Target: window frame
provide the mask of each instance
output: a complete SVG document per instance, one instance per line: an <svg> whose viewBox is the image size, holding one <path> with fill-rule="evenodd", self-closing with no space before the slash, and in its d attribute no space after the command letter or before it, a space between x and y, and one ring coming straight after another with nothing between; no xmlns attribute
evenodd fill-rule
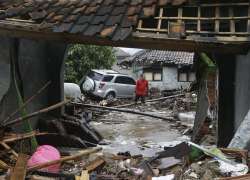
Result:
<svg viewBox="0 0 250 180"><path fill-rule="evenodd" d="M179 67L177 71L178 77L177 78L178 82L193 82L195 81L190 81L190 74L193 73L195 74L195 72L191 70L179 69ZM181 81L180 79L180 75L181 73L185 73L187 77L187 80L185 81Z"/></svg>
<svg viewBox="0 0 250 180"><path fill-rule="evenodd" d="M124 76L116 76L116 79L115 77L114 83L118 84L129 85L136 85L136 83L134 79L130 77ZM122 83L116 82L117 78L121 78L119 77L124 78L126 78L131 80L131 83L133 80L133 84L129 83L130 84L126 83Z"/></svg>
<svg viewBox="0 0 250 180"><path fill-rule="evenodd" d="M152 73L152 80L148 80L148 81L153 82L162 82L163 80L163 69L161 68L156 68L158 69L154 68L147 68L143 69L143 74L148 73ZM159 80L155 80L155 74L161 74L161 79Z"/></svg>
<svg viewBox="0 0 250 180"><path fill-rule="evenodd" d="M102 82L110 82L114 79L114 75L104 75L102 79ZM108 81L104 81L105 76L106 77L112 77L112 79Z"/></svg>

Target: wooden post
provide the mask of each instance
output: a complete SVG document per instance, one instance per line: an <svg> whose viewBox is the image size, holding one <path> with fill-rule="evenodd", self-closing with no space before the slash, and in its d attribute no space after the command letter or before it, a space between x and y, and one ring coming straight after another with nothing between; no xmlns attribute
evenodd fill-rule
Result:
<svg viewBox="0 0 250 180"><path fill-rule="evenodd" d="M219 16L220 18L220 8L217 6L215 9L215 17L216 15L215 24L215 32L218 33L219 33L220 25Z"/></svg>
<svg viewBox="0 0 250 180"><path fill-rule="evenodd" d="M17 161L12 173L11 172L10 180L25 180L26 173L27 167L27 163L29 156L24 154L19 154Z"/></svg>

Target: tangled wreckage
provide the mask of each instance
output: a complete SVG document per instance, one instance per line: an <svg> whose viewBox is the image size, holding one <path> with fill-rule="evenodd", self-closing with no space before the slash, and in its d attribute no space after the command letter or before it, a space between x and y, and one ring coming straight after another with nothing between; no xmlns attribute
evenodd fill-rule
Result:
<svg viewBox="0 0 250 180"><path fill-rule="evenodd" d="M246 0L206 0L202 1L190 0L91 0L0 0L0 106L1 144L6 150L19 157L16 164L18 170L14 169L14 173L19 172L24 174L14 177L25 177L26 170L24 165L27 159L26 155L18 154L6 143L37 135L39 145L46 144L86 148L99 143L102 138L88 123L89 117L85 111L79 111L74 106L64 107L68 102L64 101L63 84L64 59L69 44L76 43L117 46L146 48L153 49L185 51L191 51L197 53L197 76L199 90L197 110L193 132L193 141L198 142L206 127L211 121L215 123L217 140L217 146L222 147L234 147L248 149L249 144L248 129L249 122L250 92L249 70L250 64L249 57L250 25L249 13L250 3ZM14 143L14 145L22 147L20 152L29 152L33 143ZM11 167L4 162L0 162L1 168L6 170ZM49 165L66 161L72 158L49 162ZM82 152L83 156L99 149L93 149ZM26 132L33 128L41 132L29 132L24 135L24 128ZM214 158L214 153L201 149ZM33 169L38 169L48 166L48 164L44 164ZM100 160L96 164L102 164Z"/></svg>

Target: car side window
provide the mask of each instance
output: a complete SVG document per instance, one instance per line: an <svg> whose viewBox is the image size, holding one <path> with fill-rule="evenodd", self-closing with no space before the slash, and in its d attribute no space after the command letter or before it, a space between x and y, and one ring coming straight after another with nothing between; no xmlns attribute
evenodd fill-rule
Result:
<svg viewBox="0 0 250 180"><path fill-rule="evenodd" d="M102 80L104 82L108 82L112 81L112 80L114 76L110 75L105 75Z"/></svg>
<svg viewBox="0 0 250 180"><path fill-rule="evenodd" d="M117 78L116 76L115 83L125 84L134 85L135 85L135 82L132 78L123 76L118 76Z"/></svg>

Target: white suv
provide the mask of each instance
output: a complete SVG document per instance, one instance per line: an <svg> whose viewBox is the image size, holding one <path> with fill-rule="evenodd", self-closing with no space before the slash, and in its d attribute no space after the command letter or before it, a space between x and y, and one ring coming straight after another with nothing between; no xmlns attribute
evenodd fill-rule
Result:
<svg viewBox="0 0 250 180"><path fill-rule="evenodd" d="M111 70L91 70L84 79L80 85L81 89L85 92L92 95L107 99L122 98L133 98L135 95L135 88L136 82L131 76L123 74L121 74L118 72Z"/></svg>

